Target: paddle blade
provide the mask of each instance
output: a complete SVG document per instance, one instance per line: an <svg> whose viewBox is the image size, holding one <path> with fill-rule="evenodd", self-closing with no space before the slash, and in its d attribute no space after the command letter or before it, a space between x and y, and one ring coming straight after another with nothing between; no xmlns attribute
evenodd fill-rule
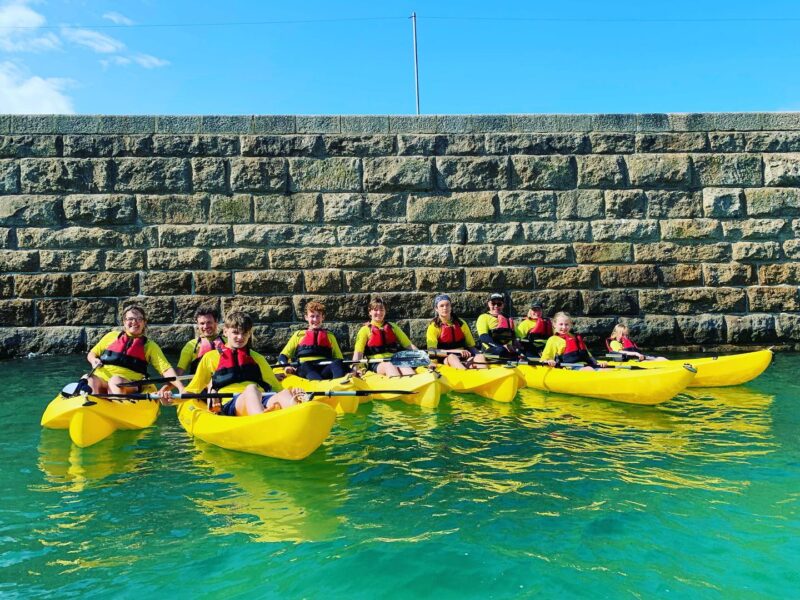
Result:
<svg viewBox="0 0 800 600"><path fill-rule="evenodd" d="M71 397L76 396L82 393L86 393L91 394L92 390L86 378L81 378L79 381L70 383L62 388L61 394L66 397Z"/></svg>
<svg viewBox="0 0 800 600"><path fill-rule="evenodd" d="M421 350L404 350L393 354L389 361L392 364L399 367L407 367L412 368L426 366L430 365L431 361L427 351Z"/></svg>

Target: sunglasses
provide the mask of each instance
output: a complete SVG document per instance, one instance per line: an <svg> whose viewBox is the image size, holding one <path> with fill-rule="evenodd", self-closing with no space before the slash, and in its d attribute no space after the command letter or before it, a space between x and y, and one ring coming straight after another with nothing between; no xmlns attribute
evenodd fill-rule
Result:
<svg viewBox="0 0 800 600"><path fill-rule="evenodd" d="M504 305L504 301L500 300L494 300L490 301L491 306L492 305L499 306Z"/></svg>

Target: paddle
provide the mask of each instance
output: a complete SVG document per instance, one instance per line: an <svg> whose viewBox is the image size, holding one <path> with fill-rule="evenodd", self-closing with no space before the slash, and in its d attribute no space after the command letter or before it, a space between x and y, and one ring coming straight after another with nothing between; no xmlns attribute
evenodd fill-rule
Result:
<svg viewBox="0 0 800 600"><path fill-rule="evenodd" d="M523 365L550 366L546 361L524 358L519 360L507 359L494 355L485 355L487 359L494 363L503 363L507 366L512 367ZM646 370L646 368L640 366L624 364L616 364L608 368L613 368L629 370ZM571 368L571 366L580 367L584 367L588 364L583 362L575 363L557 363L556 366L551 368Z"/></svg>
<svg viewBox="0 0 800 600"><path fill-rule="evenodd" d="M87 380L92 376L96 369L100 368L103 364L102 362L98 362L98 364L91 369L87 374L83 376L76 382L72 382L64 386L61 391L61 395L65 397L73 397L85 392L91 393L92 390Z"/></svg>
<svg viewBox="0 0 800 600"><path fill-rule="evenodd" d="M415 391L405 390L330 390L326 391L313 391L303 393L310 398L318 396L332 397L347 396L369 396L375 394L391 394L404 395L417 393ZM240 393L228 393L205 392L201 393L177 393L172 395L172 400L177 400L184 401L192 399L210 399L233 398L237 397ZM90 394L94 397L115 400L128 400L132 401L143 400L160 400L159 395L155 393L143 393L107 394L104 393L100 394ZM89 406L97 403L88 398L83 406Z"/></svg>
<svg viewBox="0 0 800 600"><path fill-rule="evenodd" d="M394 353L391 357L375 359L347 360L342 361L343 364L362 364L388 362L396 366L413 368L417 367L430 365L430 358L425 350L404 350ZM270 365L275 367L298 366L300 362L292 362L294 363ZM313 361L318 365L328 365L334 361L327 360L325 361Z"/></svg>
<svg viewBox="0 0 800 600"><path fill-rule="evenodd" d="M627 354L620 352L607 352L604 357L614 362L624 362L630 360L641 361L637 357ZM643 360L655 360L659 357L647 355L641 355L644 357Z"/></svg>
<svg viewBox="0 0 800 600"><path fill-rule="evenodd" d="M151 385L171 382L176 380L189 381L194 377L190 373L189 375L185 375L169 377L153 378L127 382L119 383L117 387L136 387L140 388L146 385Z"/></svg>

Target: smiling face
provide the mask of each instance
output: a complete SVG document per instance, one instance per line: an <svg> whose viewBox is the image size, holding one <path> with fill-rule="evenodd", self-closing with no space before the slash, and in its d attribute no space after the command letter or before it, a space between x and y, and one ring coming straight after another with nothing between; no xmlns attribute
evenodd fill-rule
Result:
<svg viewBox="0 0 800 600"><path fill-rule="evenodd" d="M246 332L237 327L224 327L223 331L227 341L226 344L229 348L235 349L244 348L248 343L252 334L252 330Z"/></svg>
<svg viewBox="0 0 800 600"><path fill-rule="evenodd" d="M146 324L146 320L143 314L137 310L127 310L123 316L123 326L127 335L135 337L143 335Z"/></svg>
<svg viewBox="0 0 800 600"><path fill-rule="evenodd" d="M556 318L554 324L554 328L557 333L564 335L569 334L572 324L572 320L568 317L560 316Z"/></svg>
<svg viewBox="0 0 800 600"><path fill-rule="evenodd" d="M527 318L531 319L540 319L542 316L542 309L538 307L534 308L531 308L528 312Z"/></svg>
<svg viewBox="0 0 800 600"><path fill-rule="evenodd" d="M305 316L305 319L311 329L318 329L321 327L324 320L324 314L318 311L308 311Z"/></svg>
<svg viewBox="0 0 800 600"><path fill-rule="evenodd" d="M443 320L448 322L451 320L452 310L452 305L450 300L442 300L436 305L435 309L438 316Z"/></svg>
<svg viewBox="0 0 800 600"><path fill-rule="evenodd" d="M504 301L497 299L493 300L489 300L487 304L489 314L496 317L501 314L504 306Z"/></svg>
<svg viewBox="0 0 800 600"><path fill-rule="evenodd" d="M202 315L197 317L196 323L199 334L204 337L210 338L216 336L218 329L218 321L211 315Z"/></svg>
<svg viewBox="0 0 800 600"><path fill-rule="evenodd" d="M385 307L381 304L377 304L369 309L369 313L371 320L377 323L382 323L385 317L386 312Z"/></svg>

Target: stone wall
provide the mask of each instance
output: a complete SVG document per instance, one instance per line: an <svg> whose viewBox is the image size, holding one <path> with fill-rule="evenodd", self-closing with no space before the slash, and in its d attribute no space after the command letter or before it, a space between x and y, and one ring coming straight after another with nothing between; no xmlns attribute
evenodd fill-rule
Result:
<svg viewBox="0 0 800 600"><path fill-rule="evenodd" d="M796 346L800 339L800 113L762 114L355 117L342 116L162 117L0 116L0 357L36 352L81 351L118 322L120 308L132 299L148 307L152 337L172 349L192 335L191 316L198 303L212 301L224 310L245 309L258 321L257 347L272 353L280 349L309 299L323 299L331 325L347 348L365 317L369 293L381 293L390 303L390 318L400 321L421 344L435 292L449 292L462 315L476 317L490 291L507 291L518 315L533 298L578 316L578 327L596 341L620 318L632 324L639 342L651 347Z"/></svg>

